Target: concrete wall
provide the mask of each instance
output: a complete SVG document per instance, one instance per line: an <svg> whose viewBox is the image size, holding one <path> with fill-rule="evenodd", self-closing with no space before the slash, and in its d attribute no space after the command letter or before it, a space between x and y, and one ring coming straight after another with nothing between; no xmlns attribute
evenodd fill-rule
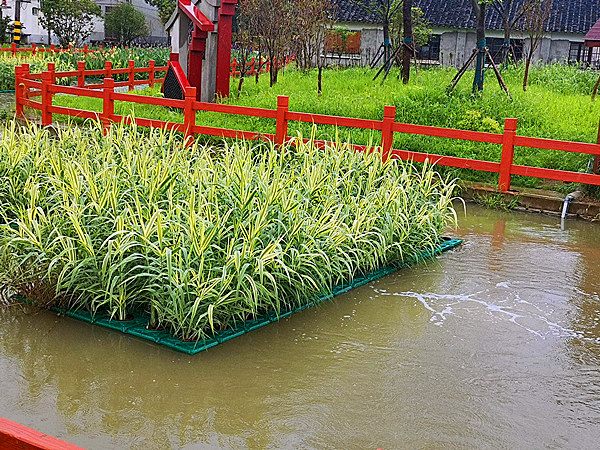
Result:
<svg viewBox="0 0 600 450"><path fill-rule="evenodd" d="M475 30L453 29L433 27L433 34L440 35L440 63L461 67L476 47L476 35ZM558 61L566 61L569 56L570 44L574 42L584 42L584 34L564 33L549 33L544 39L534 55L534 61L542 61L546 63ZM368 59L365 55L374 55L383 40L383 32L375 26L360 24L342 24L352 30L361 31L361 60L364 65ZM503 30L491 30L486 33L487 38L503 38ZM512 38L525 40L525 51L529 44L529 39L521 33L515 31Z"/></svg>

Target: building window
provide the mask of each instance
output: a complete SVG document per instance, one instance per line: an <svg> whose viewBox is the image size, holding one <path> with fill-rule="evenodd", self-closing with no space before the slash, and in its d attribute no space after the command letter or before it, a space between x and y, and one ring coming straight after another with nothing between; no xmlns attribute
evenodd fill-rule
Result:
<svg viewBox="0 0 600 450"><path fill-rule="evenodd" d="M584 45L583 43L571 42L570 45L568 62L572 63L582 62L583 56Z"/></svg>
<svg viewBox="0 0 600 450"><path fill-rule="evenodd" d="M360 54L361 36L361 32L351 32L347 30L338 31L334 30L327 34L325 41L325 48L328 53L347 54Z"/></svg>
<svg viewBox="0 0 600 450"><path fill-rule="evenodd" d="M598 67L600 60L600 49L596 47L586 47L584 43L578 42L570 42L569 59L569 63L578 63Z"/></svg>
<svg viewBox="0 0 600 450"><path fill-rule="evenodd" d="M422 60L439 61L440 53L440 35L432 35L430 38L428 43L422 46L416 46L416 60Z"/></svg>
<svg viewBox="0 0 600 450"><path fill-rule="evenodd" d="M38 16L39 9L35 7L32 7L32 15L34 16Z"/></svg>
<svg viewBox="0 0 600 450"><path fill-rule="evenodd" d="M114 6L105 6L105 13L106 15L109 14L109 13L113 7Z"/></svg>
<svg viewBox="0 0 600 450"><path fill-rule="evenodd" d="M584 43L576 42L571 42L569 52L569 63L576 63L583 64L587 66L591 66L596 68L600 66L600 47L586 47Z"/></svg>
<svg viewBox="0 0 600 450"><path fill-rule="evenodd" d="M486 43L490 53L492 56L496 64L504 63L504 53L503 49L504 43L504 38L486 38ZM510 48L508 54L509 59L513 59L517 61L523 58L524 41L520 39L510 39Z"/></svg>

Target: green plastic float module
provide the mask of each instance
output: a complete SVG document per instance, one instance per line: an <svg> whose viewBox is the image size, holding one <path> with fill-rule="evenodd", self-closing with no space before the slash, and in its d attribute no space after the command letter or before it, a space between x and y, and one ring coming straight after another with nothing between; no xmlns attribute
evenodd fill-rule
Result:
<svg viewBox="0 0 600 450"><path fill-rule="evenodd" d="M150 330L146 328L150 317L146 315L137 315L131 320L124 321L112 320L104 316L95 315L83 310L72 311L57 307L49 308L55 312L93 324L116 330L143 339L192 355L200 352L259 328L287 317L294 313L301 311L309 307L331 299L337 295L347 292L352 289L366 284L396 271L440 254L461 244L463 240L444 238L441 243L436 249L425 251L411 261L396 267L385 267L364 275L359 276L350 281L334 287L331 293L320 295L313 301L299 306L291 310L282 311L278 314L273 312L261 317L241 323L234 328L222 331L207 339L191 342L182 341L164 330Z"/></svg>

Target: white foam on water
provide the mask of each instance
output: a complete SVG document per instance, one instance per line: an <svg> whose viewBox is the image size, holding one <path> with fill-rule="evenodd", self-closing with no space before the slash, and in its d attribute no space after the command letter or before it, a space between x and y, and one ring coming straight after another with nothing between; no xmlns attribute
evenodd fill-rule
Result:
<svg viewBox="0 0 600 450"><path fill-rule="evenodd" d="M584 333L562 324L556 319L551 316L557 312L554 306L534 304L520 298L518 293L514 292L504 301L508 304L502 305L482 299L490 292L486 290L467 295L458 294L450 294L424 293L409 291L392 293L391 295L414 299L424 307L427 311L431 312L430 322L440 327L451 317L462 319L482 320L481 311L485 312L485 316L494 321L505 320L541 339L546 339L550 337L569 338L575 338L589 342L600 343L600 338L585 337ZM498 283L503 287L509 287L504 283Z"/></svg>

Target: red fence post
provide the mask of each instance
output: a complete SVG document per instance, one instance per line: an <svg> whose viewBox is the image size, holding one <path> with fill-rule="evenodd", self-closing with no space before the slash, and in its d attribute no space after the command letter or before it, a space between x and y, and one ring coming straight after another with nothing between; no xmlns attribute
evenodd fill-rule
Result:
<svg viewBox="0 0 600 450"><path fill-rule="evenodd" d="M85 83L85 62L83 61L78 61L77 64L77 69L78 73L77 78L78 87L84 87Z"/></svg>
<svg viewBox="0 0 600 450"><path fill-rule="evenodd" d="M499 176L498 190L501 192L506 192L510 190L512 165L514 161L514 142L516 134L517 124L517 119L511 119L507 118L505 121L505 126L504 130L502 151Z"/></svg>
<svg viewBox="0 0 600 450"><path fill-rule="evenodd" d="M103 97L103 107L101 117L103 128L103 132L105 136L109 131L114 113L114 102L113 98L114 90L114 80L111 78L104 78Z"/></svg>
<svg viewBox="0 0 600 450"><path fill-rule="evenodd" d="M24 80L29 79L30 71L30 67L28 63L24 63L26 64L22 64L22 67L21 80ZM29 94L30 90L27 86L23 86L23 98L28 99L29 99Z"/></svg>
<svg viewBox="0 0 600 450"><path fill-rule="evenodd" d="M598 174L600 174L600 155L596 155L594 156L593 169L593 173ZM600 144L600 123L599 126L597 138L597 143Z"/></svg>
<svg viewBox="0 0 600 450"><path fill-rule="evenodd" d="M275 143L280 146L284 144L287 140L288 126L287 114L289 110L289 96L278 96L277 99L276 126L276 130Z"/></svg>
<svg viewBox="0 0 600 450"><path fill-rule="evenodd" d="M253 57L251 58L250 67L250 76L253 76L255 72L255 63L256 65L255 58Z"/></svg>
<svg viewBox="0 0 600 450"><path fill-rule="evenodd" d="M88 45L84 45L83 50L84 55L87 55L88 51Z"/></svg>
<svg viewBox="0 0 600 450"><path fill-rule="evenodd" d="M37 47L35 43L32 43L31 46L32 55L35 56L37 51Z"/></svg>
<svg viewBox="0 0 600 450"><path fill-rule="evenodd" d="M384 117L382 123L382 137L381 141L382 153L382 159L384 163L387 162L391 152L393 141L393 126L395 121L396 111L396 106L384 106Z"/></svg>
<svg viewBox="0 0 600 450"><path fill-rule="evenodd" d="M50 47L51 52L54 54L55 52L55 45L53 44L51 44Z"/></svg>
<svg viewBox="0 0 600 450"><path fill-rule="evenodd" d="M24 118L23 102L25 86L22 83L22 74L23 70L21 66L15 66L15 109L17 118Z"/></svg>
<svg viewBox="0 0 600 450"><path fill-rule="evenodd" d="M134 74L135 76L134 69L135 63L133 60L129 60L128 65L129 72L128 73L128 90L130 91L134 90Z"/></svg>
<svg viewBox="0 0 600 450"><path fill-rule="evenodd" d="M13 42L12 44L11 42L11 50L13 58L15 56L16 56L17 49L16 45L17 44Z"/></svg>
<svg viewBox="0 0 600 450"><path fill-rule="evenodd" d="M196 87L186 87L184 94L185 95L184 102L184 126L185 130L184 131L185 145L188 146L193 144L194 134L193 128L196 124L196 111L193 106L193 102L196 101Z"/></svg>
<svg viewBox="0 0 600 450"><path fill-rule="evenodd" d="M49 91L49 87L51 83L51 76L50 72L46 71L42 73L41 96L41 117L43 126L48 126L52 124L52 113L50 112L50 108L52 105L52 96Z"/></svg>
<svg viewBox="0 0 600 450"><path fill-rule="evenodd" d="M50 80L52 84L56 84L56 76L55 63L48 63L47 68L48 71L51 75Z"/></svg>
<svg viewBox="0 0 600 450"><path fill-rule="evenodd" d="M105 78L112 78L112 62L110 61L105 61Z"/></svg>
<svg viewBox="0 0 600 450"><path fill-rule="evenodd" d="M153 60L149 60L149 77L148 79L150 88L154 87L155 79L155 61Z"/></svg>

